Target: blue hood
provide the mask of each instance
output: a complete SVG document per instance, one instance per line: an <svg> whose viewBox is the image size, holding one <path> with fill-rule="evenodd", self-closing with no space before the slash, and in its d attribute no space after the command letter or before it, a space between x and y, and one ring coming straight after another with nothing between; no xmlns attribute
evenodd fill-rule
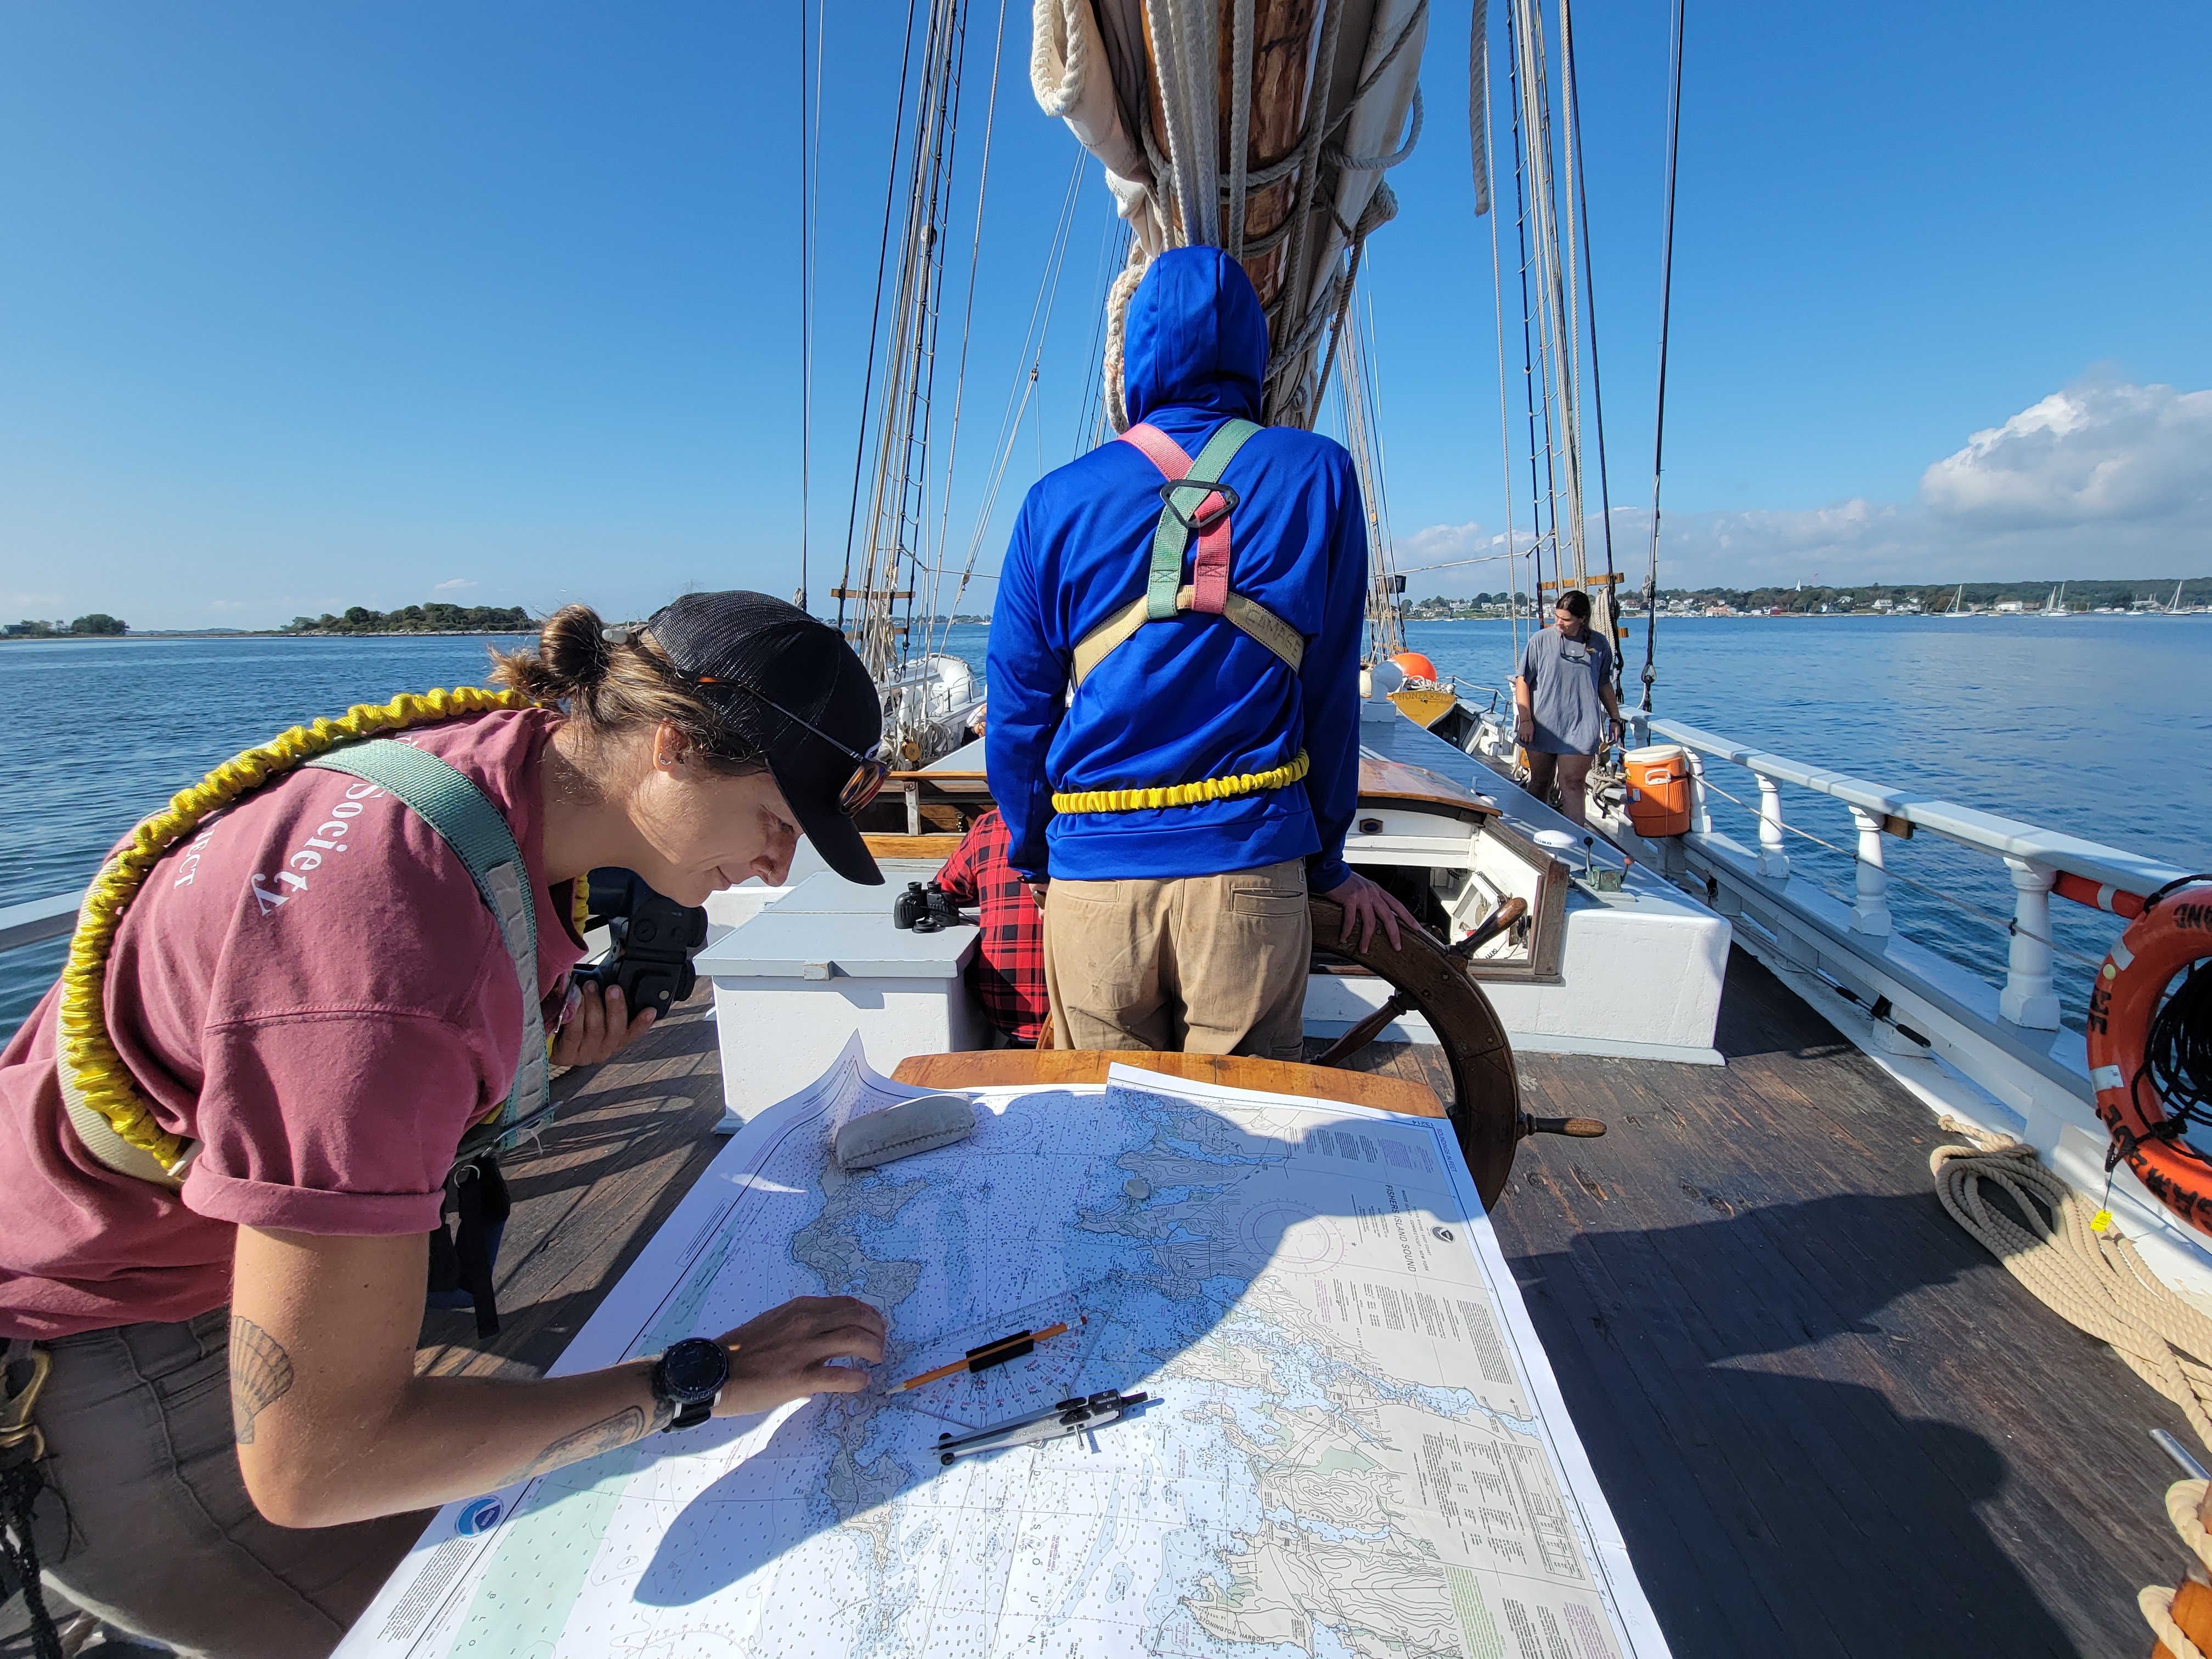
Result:
<svg viewBox="0 0 2212 1659"><path fill-rule="evenodd" d="M1130 421L1141 422L1163 407L1195 407L1222 416L1258 420L1267 350L1267 325L1256 293L1243 268L1217 247L1193 246L1167 251L1152 261L1131 301L1126 324L1123 375Z"/></svg>

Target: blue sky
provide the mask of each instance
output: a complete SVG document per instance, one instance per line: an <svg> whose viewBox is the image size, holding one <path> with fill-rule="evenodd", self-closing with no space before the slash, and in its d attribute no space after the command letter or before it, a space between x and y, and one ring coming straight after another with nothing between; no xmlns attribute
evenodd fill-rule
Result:
<svg viewBox="0 0 2212 1659"><path fill-rule="evenodd" d="M53 617L106 609L144 627L260 626L356 602L592 603L635 615L685 586L796 586L799 520L799 6L59 4L23 0L0 20L0 614ZM2203 304L2212 242L2200 80L2212 33L2202 8L2152 3L2100 23L2051 4L1812 9L1691 0L1667 482L1667 580L2204 574L2212 560L2212 335ZM1437 0L1423 81L1430 117L1420 149L1392 177L1403 211L1370 245L1393 520L1406 565L1478 552L1504 524L1487 235L1468 185L1465 6ZM1583 0L1577 9L1618 543L1640 574L1656 334L1666 14L1663 0ZM848 3L829 15L810 544L817 600L841 559L904 13ZM1008 9L949 536L956 561L969 541L1077 151L1029 96L1027 9ZM1020 489L1075 447L1109 200L1084 167L1038 374L981 560L993 568ZM950 308L961 311L998 11L972 14ZM957 328L948 323L938 406L950 410ZM1488 575L1441 571L1413 588L1486 586Z"/></svg>

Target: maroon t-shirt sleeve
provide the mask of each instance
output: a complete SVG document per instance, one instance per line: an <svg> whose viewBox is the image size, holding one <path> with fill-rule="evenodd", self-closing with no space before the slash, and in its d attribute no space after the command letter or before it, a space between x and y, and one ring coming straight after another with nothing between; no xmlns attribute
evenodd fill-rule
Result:
<svg viewBox="0 0 2212 1659"><path fill-rule="evenodd" d="M204 1053L209 1068L198 1116L201 1149L189 1169L181 1195L188 1207L215 1220L325 1235L386 1236L426 1232L438 1224L443 1182L459 1134L509 1068L484 1050L489 1018L464 1024L428 1014L382 1011L329 1013L237 1023L208 1030ZM484 968L512 976L505 952Z"/></svg>

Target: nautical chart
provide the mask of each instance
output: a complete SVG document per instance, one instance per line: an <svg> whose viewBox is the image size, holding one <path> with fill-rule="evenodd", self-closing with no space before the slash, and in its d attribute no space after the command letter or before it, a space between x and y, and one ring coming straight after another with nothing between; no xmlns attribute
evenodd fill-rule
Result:
<svg viewBox="0 0 2212 1659"><path fill-rule="evenodd" d="M341 1649L342 1655L552 1659L558 1656L1204 1656L1210 1659L1655 1659L1667 1652L1445 1124L1115 1071L1106 1088L982 1091L971 1140L850 1176L828 1163L823 1123L872 1095L909 1092L869 1073L855 1043L811 1091L760 1115L720 1156L580 1334L559 1370L579 1370L726 1330L794 1294L853 1293L885 1310L895 1342L875 1388L649 1440L443 1511ZM1108 1388L1146 1391L1149 1403L1092 1435L939 1464L937 1437ZM896 1393L890 1386L1006 1334L1068 1325L1015 1364Z"/></svg>

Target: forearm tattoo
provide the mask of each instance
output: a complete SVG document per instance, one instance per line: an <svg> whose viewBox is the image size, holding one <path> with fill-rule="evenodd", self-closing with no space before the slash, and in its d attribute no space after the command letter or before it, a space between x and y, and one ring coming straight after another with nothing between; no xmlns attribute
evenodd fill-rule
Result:
<svg viewBox="0 0 2212 1659"><path fill-rule="evenodd" d="M524 1468L517 1478L529 1478L617 1449L665 1426L674 1415L673 1402L656 1400L650 1415L642 1408L635 1405L588 1426L554 1440Z"/></svg>
<svg viewBox="0 0 2212 1659"><path fill-rule="evenodd" d="M283 1344L247 1318L234 1315L231 1320L228 1357L235 1439L240 1445L254 1443L258 1415L291 1389L295 1379L294 1366Z"/></svg>

